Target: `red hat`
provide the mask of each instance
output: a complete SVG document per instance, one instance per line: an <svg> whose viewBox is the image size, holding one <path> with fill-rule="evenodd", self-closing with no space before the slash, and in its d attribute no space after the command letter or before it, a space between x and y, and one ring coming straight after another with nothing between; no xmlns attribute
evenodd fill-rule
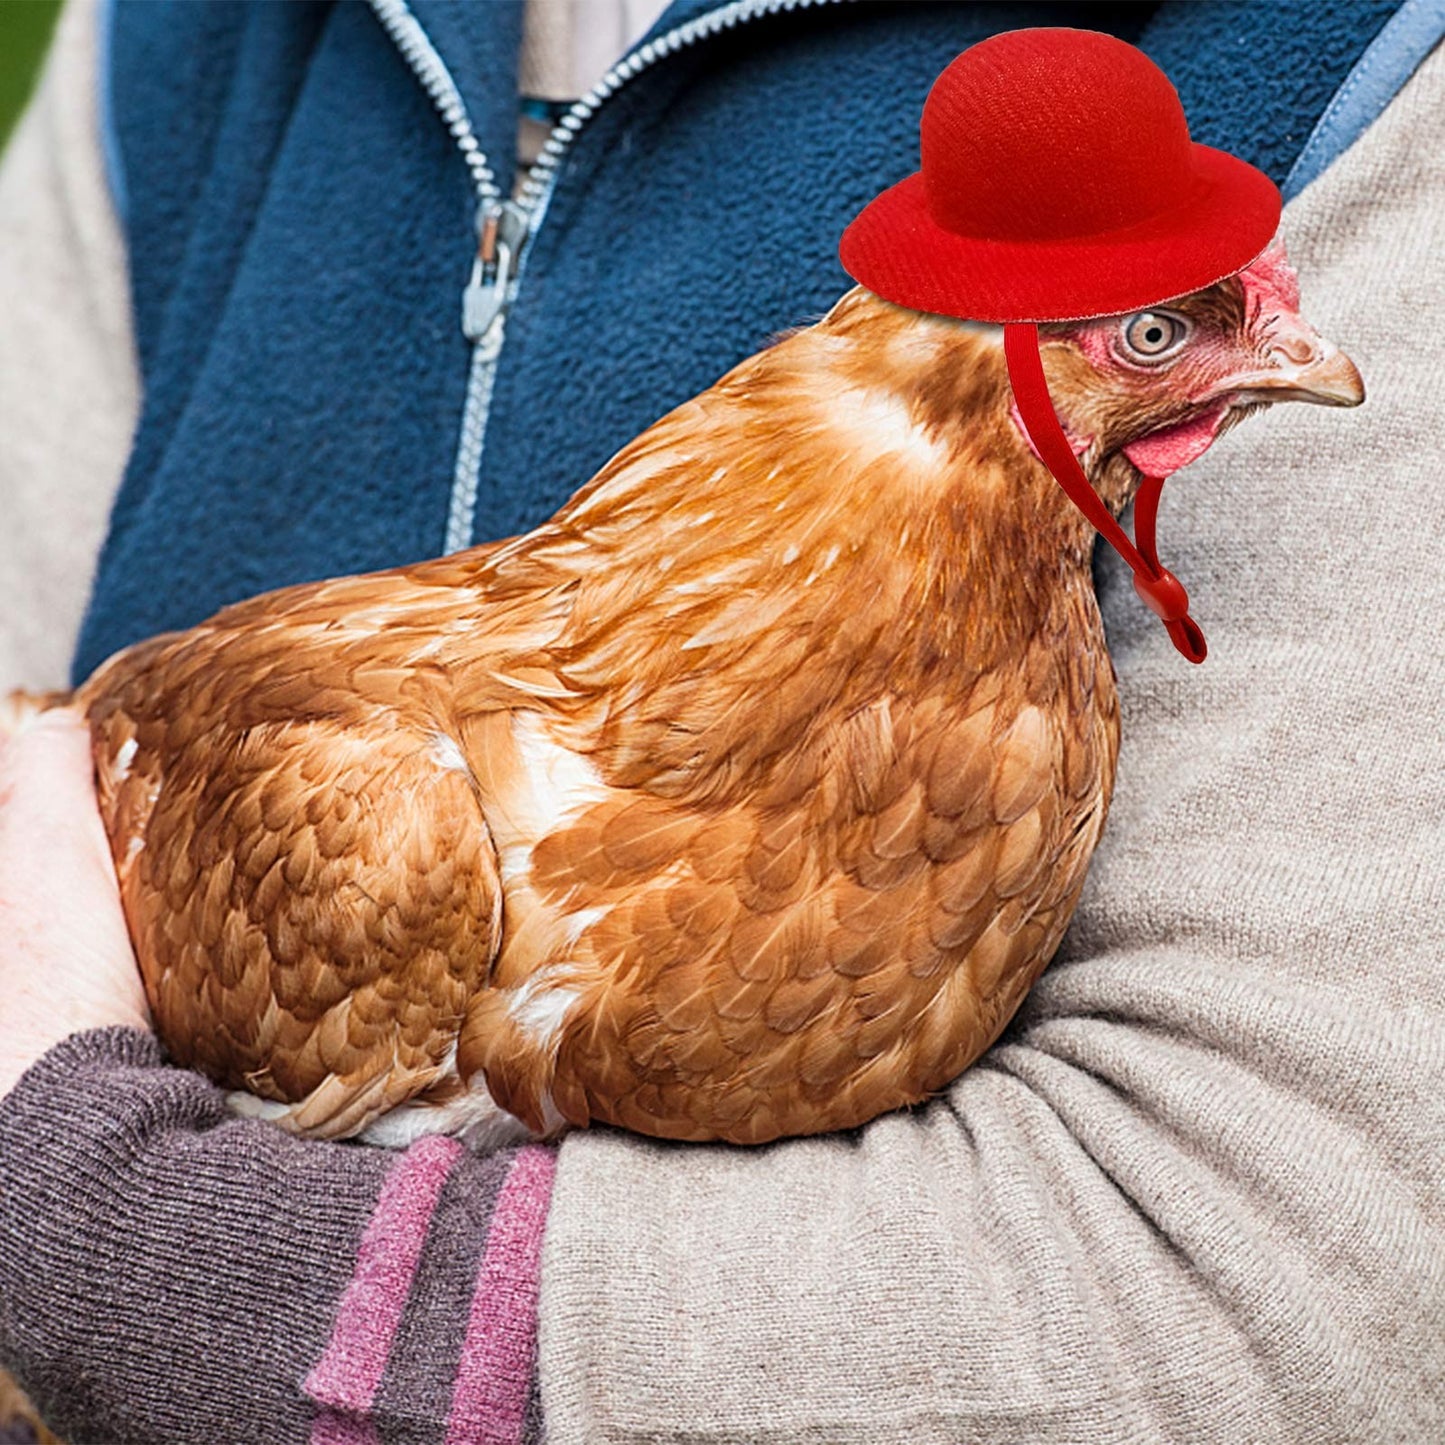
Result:
<svg viewBox="0 0 1445 1445"><path fill-rule="evenodd" d="M921 170L884 192L865 208L843 234L839 257L849 274L883 298L910 308L989 322L1070 320L1129 312L1206 287L1244 268L1263 251L1278 227L1282 201L1276 185L1258 169L1225 152L1191 141L1181 101L1165 73L1137 48L1108 34L1068 28L1032 28L996 34L960 54L935 81L922 111Z"/></svg>
<svg viewBox="0 0 1445 1445"><path fill-rule="evenodd" d="M1038 350L1037 323L1124 314L1199 290L1242 270L1265 249L1277 229L1283 202L1267 175L1226 152L1192 142L1179 96L1163 72L1138 49L1105 33L1059 27L1016 30L995 35L960 54L935 82L923 108L920 170L875 198L843 232L839 257L848 273L882 298L912 309L1004 324L1005 355L1018 409L1036 451L1072 500L1132 567L1137 593L1164 622L1179 652L1197 663L1207 654L1203 634L1189 616L1185 588L1156 558L1153 526L1163 477L1145 477L1136 504L1141 546L1136 548L1099 499L1068 444L1049 398Z"/></svg>

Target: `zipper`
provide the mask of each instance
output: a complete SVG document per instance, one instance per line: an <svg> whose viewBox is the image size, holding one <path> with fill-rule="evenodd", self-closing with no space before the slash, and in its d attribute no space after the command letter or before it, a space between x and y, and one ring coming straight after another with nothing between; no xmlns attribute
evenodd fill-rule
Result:
<svg viewBox="0 0 1445 1445"><path fill-rule="evenodd" d="M461 151L481 203L500 202L500 192L494 175L472 127L462 96L445 64L422 27L403 0L370 0L371 9L427 93Z"/></svg>
<svg viewBox="0 0 1445 1445"><path fill-rule="evenodd" d="M516 298L531 242L546 215L565 155L584 126L609 98L635 77L671 54L757 18L838 3L842 0L738 0L694 18L628 52L560 118L526 176L516 200L504 200L451 73L404 0L369 0L371 9L427 93L464 157L477 195L477 249L462 300L462 330L473 348L447 521L445 552L450 554L471 545L488 418L508 313Z"/></svg>

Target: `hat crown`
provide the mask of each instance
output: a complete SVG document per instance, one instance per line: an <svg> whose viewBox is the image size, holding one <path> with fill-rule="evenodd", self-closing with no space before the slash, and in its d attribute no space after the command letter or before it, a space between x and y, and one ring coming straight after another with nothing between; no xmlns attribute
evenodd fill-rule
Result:
<svg viewBox="0 0 1445 1445"><path fill-rule="evenodd" d="M1190 137L1182 103L1164 72L1135 47L1104 33L1060 27L1041 27L1002 33L972 46L953 61L933 85L924 108L921 129L922 178L929 212L940 227L957 235L1013 241L1050 241L1101 234L1131 226L1188 203L1194 187Z"/></svg>

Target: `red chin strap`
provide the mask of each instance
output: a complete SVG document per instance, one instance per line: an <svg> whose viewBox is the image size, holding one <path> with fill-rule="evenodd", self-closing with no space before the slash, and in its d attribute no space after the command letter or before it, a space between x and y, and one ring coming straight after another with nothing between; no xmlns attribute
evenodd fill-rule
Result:
<svg viewBox="0 0 1445 1445"><path fill-rule="evenodd" d="M1202 630L1188 615L1188 596L1181 582L1158 561L1155 533L1157 509L1165 478L1146 476L1137 494L1135 508L1138 548L1119 526L1089 482L1063 432L1048 391L1040 358L1037 323L1004 323L1005 358L1017 406L1031 442L1058 483L1095 529L1112 545L1133 571L1135 591L1164 624L1177 650L1189 661L1201 664L1208 652Z"/></svg>

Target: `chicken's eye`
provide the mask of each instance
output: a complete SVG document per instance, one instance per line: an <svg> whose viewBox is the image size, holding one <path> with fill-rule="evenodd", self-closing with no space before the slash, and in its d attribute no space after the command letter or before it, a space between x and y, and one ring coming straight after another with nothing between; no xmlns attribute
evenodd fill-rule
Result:
<svg viewBox="0 0 1445 1445"><path fill-rule="evenodd" d="M1127 318L1123 324L1122 337L1125 353L1131 359L1148 363L1157 362L1170 356L1181 347L1189 333L1188 322L1168 312L1146 311Z"/></svg>

